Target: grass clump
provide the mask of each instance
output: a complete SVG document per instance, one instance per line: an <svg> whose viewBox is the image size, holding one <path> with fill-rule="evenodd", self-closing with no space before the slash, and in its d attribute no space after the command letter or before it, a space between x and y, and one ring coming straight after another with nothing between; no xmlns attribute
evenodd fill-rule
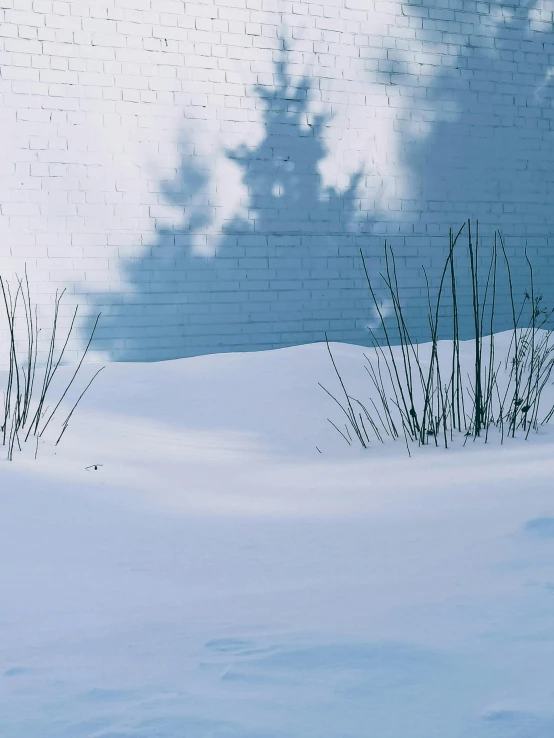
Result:
<svg viewBox="0 0 554 738"><path fill-rule="evenodd" d="M65 290L56 292L52 322L46 330L46 361L39 364L39 342L43 329L39 328L38 307L33 303L26 269L24 278L16 278L16 284L12 286L0 276L0 313L4 313L9 343L7 367L2 406L0 410L0 442L6 448L8 461L13 459L14 449L22 450L22 444L34 441L36 458L39 441L48 427L56 423L62 404L75 382L91 344L100 316L96 319L87 344L71 378L60 387L58 382L53 382L64 359L69 341L73 333L78 311L78 305L74 310L69 328L64 336L60 337L59 325L60 307ZM102 371L103 367L94 374L57 428L55 446L60 442L80 401L98 374Z"/></svg>
<svg viewBox="0 0 554 738"><path fill-rule="evenodd" d="M553 311L545 308L541 296L536 295L532 263L524 252L530 281L520 306L516 308L511 268L501 234L497 231L485 272L478 270L480 248L478 224L474 235L469 220L455 235L450 231L448 252L434 296L425 270L429 343L424 349L413 342L404 316L393 249L384 243L384 272L380 274L393 315L392 329L399 340L394 343L362 251L361 260L380 329L382 339L369 327L374 353L371 359L366 355L366 370L372 386L371 398L364 403L350 394L339 371L326 335L327 348L342 390L338 397L320 384L342 411L342 423L329 420L346 442L367 448L372 441L403 438L409 453L411 446L433 444L447 448L458 437L487 440L492 429L499 431L501 442L521 430L526 438L554 416L554 406L541 416L541 397L554 369L554 340L546 326ZM464 229L467 236L467 255L469 259L472 355L463 357L460 348L460 279L457 273L455 256ZM512 322L510 344L504 356L497 356L495 330L501 266L504 272ZM451 342L439 345L439 323L443 327L447 319Z"/></svg>

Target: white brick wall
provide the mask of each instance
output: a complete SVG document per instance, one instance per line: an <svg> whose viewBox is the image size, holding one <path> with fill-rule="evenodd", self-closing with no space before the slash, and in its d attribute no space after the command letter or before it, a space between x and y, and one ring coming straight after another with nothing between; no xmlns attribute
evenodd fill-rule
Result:
<svg viewBox="0 0 554 738"><path fill-rule="evenodd" d="M93 315L103 311L97 348L117 359L157 359L221 350L262 348L323 339L324 330L334 339L365 343L371 313L357 255L361 246L376 262L386 236L396 249L406 306L418 336L425 326L421 263L434 275L443 257L449 228L478 217L485 235L500 226L518 266L527 247L547 302L554 303L553 201L552 88L554 77L553 0L536 0L532 3L459 0L0 0L0 274L9 277L28 269L34 293L47 319L56 289L68 288L62 324L67 326L74 304L82 305L81 344ZM305 76L308 84L292 94Z"/></svg>

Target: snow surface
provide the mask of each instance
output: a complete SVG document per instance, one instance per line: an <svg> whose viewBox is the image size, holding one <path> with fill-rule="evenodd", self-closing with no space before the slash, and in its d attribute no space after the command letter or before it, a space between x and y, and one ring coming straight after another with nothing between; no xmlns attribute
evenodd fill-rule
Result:
<svg viewBox="0 0 554 738"><path fill-rule="evenodd" d="M42 444L36 462L28 452L0 465L0 738L552 738L554 732L554 435L549 427L526 442L520 439L415 450L410 459L402 442L375 443L366 451L346 445L326 421L335 411L317 381L336 390L336 381L324 344L252 354L228 354L154 364L111 364L105 369L84 399L60 445ZM361 396L369 391L361 347L333 345L336 361Z"/></svg>

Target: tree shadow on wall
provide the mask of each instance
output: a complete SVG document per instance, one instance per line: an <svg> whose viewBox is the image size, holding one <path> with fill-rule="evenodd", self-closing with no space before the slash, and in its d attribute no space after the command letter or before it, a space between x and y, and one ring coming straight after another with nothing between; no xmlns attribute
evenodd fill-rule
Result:
<svg viewBox="0 0 554 738"><path fill-rule="evenodd" d="M318 168L327 153L322 139L327 116L308 117L309 79L291 85L284 61L276 66L275 88L256 87L256 93L264 105L264 136L255 148L244 146L227 154L240 168L249 199L247 211L229 221L218 235L216 254L205 256L211 220L210 176L189 159L183 160L177 180L162 187L164 201L182 209L186 224L180 228L158 228L156 241L136 258L121 263L123 280L130 285L129 292L88 295L92 315L102 309L102 323L95 340L95 348L106 352L115 360L167 359L213 352L262 349L323 340L326 331L331 339L365 343L369 337L364 324L369 314L369 300L359 256L362 234L369 230L372 221L361 213L357 191L363 172L352 177L346 191L324 186Z"/></svg>
<svg viewBox="0 0 554 738"><path fill-rule="evenodd" d="M472 26L477 31L467 33L468 43L462 43L459 54L448 67L443 66L426 91L425 102L431 101L437 118L425 138L404 136L405 161L413 176L414 196L422 205L420 234L437 235L437 223L451 224L454 230L468 219L479 220L479 228L488 245L492 245L494 230L501 229L512 267L516 300L522 300L530 279L524 253L526 247L533 265L537 293L542 293L548 306L554 307L554 150L552 92L547 44L552 42L551 36L531 24L532 12L540 4L535 0L523 0L516 4L490 2L488 15L479 15L477 10L464 9L466 29ZM437 248L431 245L420 250L420 260L436 275L446 256L448 245L446 224ZM408 0L405 4L425 17L436 8L435 0ZM471 334L471 317L468 309L463 326L463 338ZM510 328L510 317L506 311L503 320L498 323L497 330ZM462 297L469 306L470 283L467 279ZM484 248L481 268L483 273L490 250ZM460 267L469 271L468 259L465 255L460 260ZM505 281L501 296L505 302L509 299ZM429 112L425 104L420 112L424 121ZM499 21L504 8L504 19Z"/></svg>

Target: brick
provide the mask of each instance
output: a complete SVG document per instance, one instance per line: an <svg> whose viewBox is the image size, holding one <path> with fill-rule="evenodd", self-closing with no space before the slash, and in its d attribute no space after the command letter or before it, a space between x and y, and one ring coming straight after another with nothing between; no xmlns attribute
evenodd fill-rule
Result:
<svg viewBox="0 0 554 738"><path fill-rule="evenodd" d="M7 9L5 12L5 21L7 24L11 24L24 26L39 27L44 25L44 18L43 14L14 9Z"/></svg>

